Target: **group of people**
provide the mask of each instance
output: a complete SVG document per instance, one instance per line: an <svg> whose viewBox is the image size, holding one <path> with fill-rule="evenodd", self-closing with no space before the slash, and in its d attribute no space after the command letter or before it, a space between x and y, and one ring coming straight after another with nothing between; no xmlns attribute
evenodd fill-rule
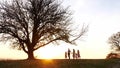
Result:
<svg viewBox="0 0 120 68"><path fill-rule="evenodd" d="M69 48L67 52L65 52L65 59L71 59L71 53L74 60L75 59L80 59L80 53L78 49L76 53L75 49L74 48L72 53L70 49Z"/></svg>

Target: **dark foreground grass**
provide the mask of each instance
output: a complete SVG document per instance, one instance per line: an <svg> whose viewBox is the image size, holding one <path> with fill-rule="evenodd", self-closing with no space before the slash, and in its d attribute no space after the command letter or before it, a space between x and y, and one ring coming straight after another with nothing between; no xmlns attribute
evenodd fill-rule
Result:
<svg viewBox="0 0 120 68"><path fill-rule="evenodd" d="M106 59L108 60L102 59L87 59L75 60L61 59L47 60L40 60L36 59L38 60L5 60L7 61L3 60L5 61L0 61L0 68L120 68L120 60L118 59Z"/></svg>

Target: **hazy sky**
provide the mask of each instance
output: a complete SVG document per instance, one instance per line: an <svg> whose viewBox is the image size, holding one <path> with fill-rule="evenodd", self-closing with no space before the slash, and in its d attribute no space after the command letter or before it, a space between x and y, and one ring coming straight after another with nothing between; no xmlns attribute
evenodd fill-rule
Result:
<svg viewBox="0 0 120 68"><path fill-rule="evenodd" d="M78 44L81 46L79 46L84 57L87 58L101 58L105 57L105 53L106 55L109 51L109 48L110 50L108 43L107 45L107 40L112 34L117 32L120 31L120 0L73 0L75 1L71 0L66 0L65 4L67 5L67 4L71 5L71 9L73 9L75 13L74 14L74 19L76 22L76 23L80 22L81 23L85 23L89 24L89 31L87 35L88 35L86 40L82 42L84 44L82 45ZM85 55L90 54L92 55L87 56Z"/></svg>
<svg viewBox="0 0 120 68"><path fill-rule="evenodd" d="M68 46L69 44L60 43L62 44L59 46L47 46L46 48L42 48L35 52L35 56L39 58L40 57L44 57L44 53L45 53L51 54L52 55L51 57L50 58L53 56L54 58L64 58L64 50L65 52L67 48L70 48L72 50L73 48L78 49L79 49L81 54L81 58L89 58L93 59L100 58L105 58L106 54L110 52L110 47L107 43L107 40L112 34L117 32L120 31L120 0L63 0L63 5L66 6L70 6L70 8L73 12L73 20L75 23L76 24L82 24L80 25L84 24L82 23L89 24L89 30L86 35L81 41L77 41L78 46L71 46L73 45ZM13 50L8 48L10 46L5 46L2 44L1 43L0 50L0 58L7 58L5 59L14 58L26 58L26 54L20 51ZM53 55L52 54L53 53L55 54ZM43 54L43 50L44 52Z"/></svg>

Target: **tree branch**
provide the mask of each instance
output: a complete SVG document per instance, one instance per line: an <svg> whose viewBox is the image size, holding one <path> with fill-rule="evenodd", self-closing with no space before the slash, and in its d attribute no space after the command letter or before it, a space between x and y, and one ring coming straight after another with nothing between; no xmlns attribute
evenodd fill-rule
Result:
<svg viewBox="0 0 120 68"><path fill-rule="evenodd" d="M39 49L39 48L44 46L54 41L59 40L60 40L60 37L57 38L52 40L51 40L48 42L34 49L35 50Z"/></svg>

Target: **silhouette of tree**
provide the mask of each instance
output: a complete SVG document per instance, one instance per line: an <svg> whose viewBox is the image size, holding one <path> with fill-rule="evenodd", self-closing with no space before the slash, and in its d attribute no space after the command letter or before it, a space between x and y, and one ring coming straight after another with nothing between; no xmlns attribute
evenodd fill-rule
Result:
<svg viewBox="0 0 120 68"><path fill-rule="evenodd" d="M118 54L116 53L110 53L106 56L106 60L107 59L119 58Z"/></svg>
<svg viewBox="0 0 120 68"><path fill-rule="evenodd" d="M0 32L2 36L1 42L2 41L12 40L10 41L13 42L12 47L17 48L21 50L22 49L28 55L28 59L34 59L34 55L33 52L41 47L42 47L49 44L50 43L59 42L56 40L61 40L66 42L69 43L73 44L75 40L76 40L85 34L87 30L87 27L82 27L82 30L78 31L81 32L77 35L73 35L72 32L71 25L73 26L71 22L71 15L72 15L68 8L63 8L59 2L55 0L13 0L9 2L11 3L5 2L6 3L1 3L0 8ZM70 38L71 37L73 38Z"/></svg>
<svg viewBox="0 0 120 68"><path fill-rule="evenodd" d="M116 51L120 51L120 32L119 32L115 34L114 34L108 39L108 43L112 45L111 46L112 50Z"/></svg>

